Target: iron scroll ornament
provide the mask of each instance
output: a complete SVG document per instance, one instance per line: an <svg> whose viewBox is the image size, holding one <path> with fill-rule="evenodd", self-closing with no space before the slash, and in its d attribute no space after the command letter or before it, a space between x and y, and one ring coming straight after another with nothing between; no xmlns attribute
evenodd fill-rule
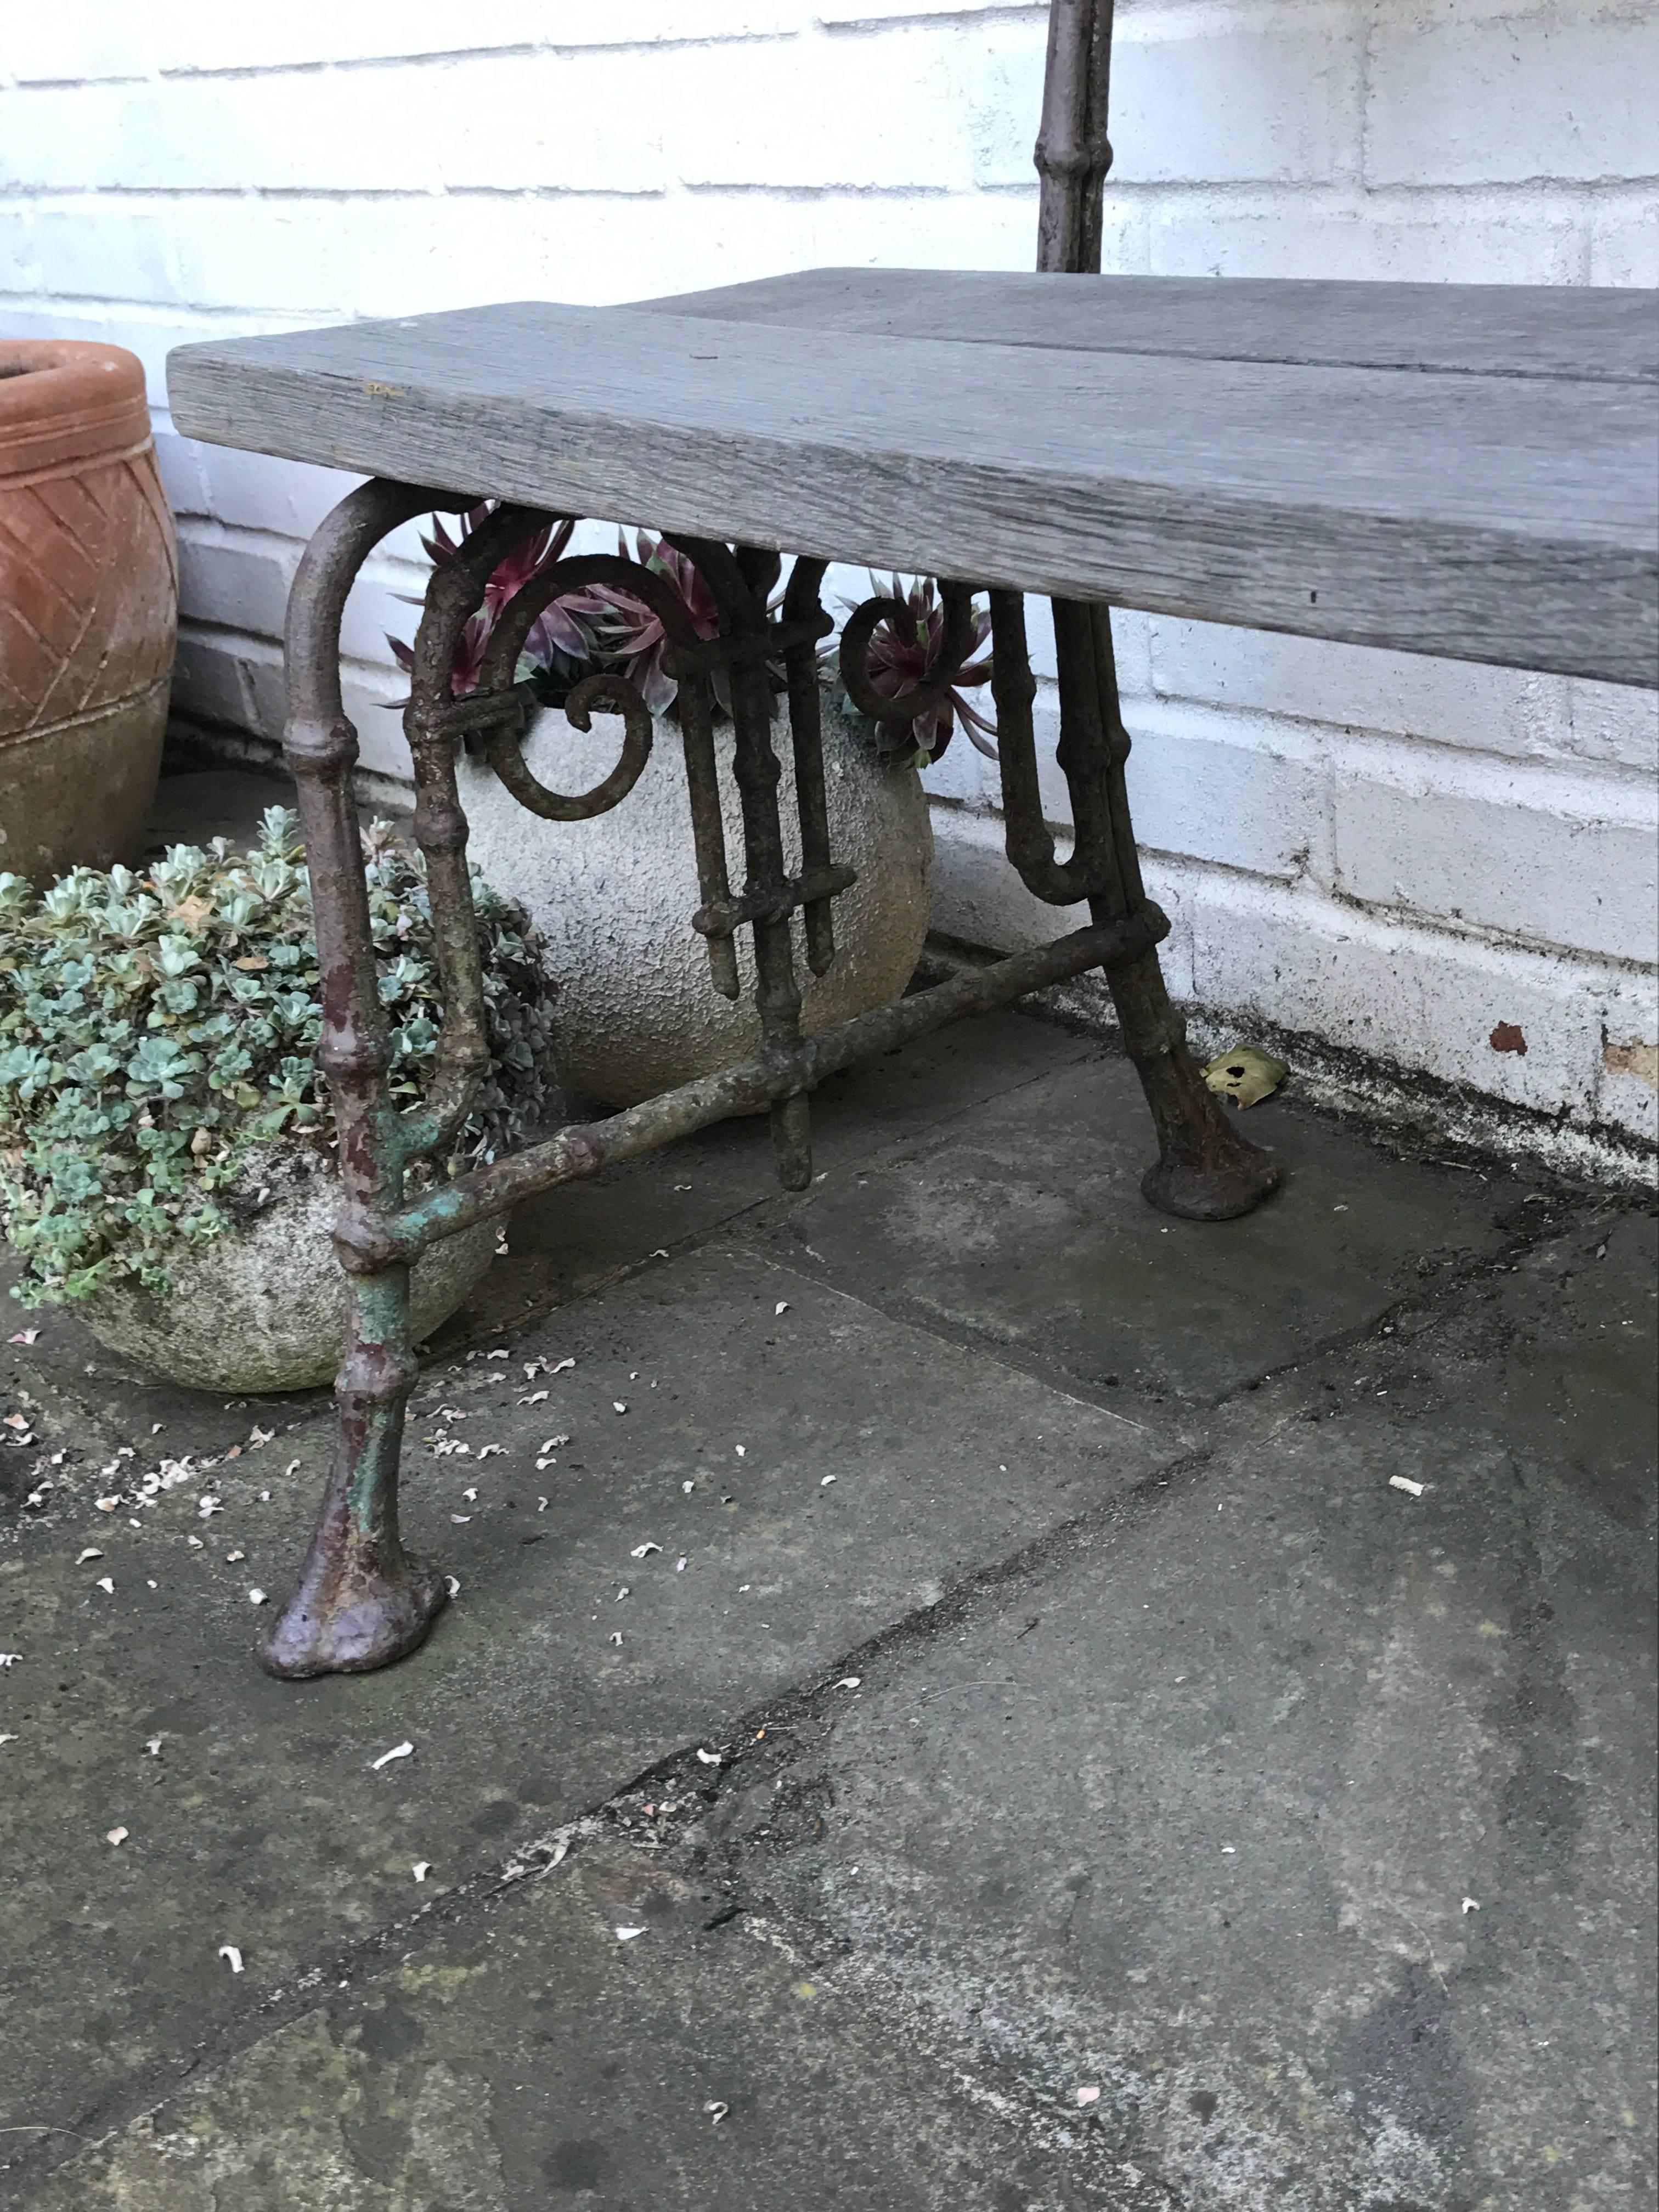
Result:
<svg viewBox="0 0 1659 2212"><path fill-rule="evenodd" d="M877 690L868 672L868 653L876 630L884 621L894 627L896 635L915 629L915 610L890 597L879 596L863 601L846 620L839 646L839 670L848 695L860 712L884 726L904 726L951 704L952 690L961 681L975 647L972 586L957 581L941 581L939 590L945 621L933 669L926 680L903 694L891 697ZM943 756L954 729L954 717L931 757L934 761Z"/></svg>
<svg viewBox="0 0 1659 2212"><path fill-rule="evenodd" d="M597 554L558 562L526 582L505 609L485 650L477 696L515 702L519 711L510 721L505 715L474 732L471 744L515 799L542 818L569 822L592 818L618 805L637 782L651 756L653 731L651 712L635 684L618 672L599 672L575 684L563 703L568 720L579 730L588 730L593 710L608 708L623 715L625 729L621 757L611 774L584 794L565 794L548 789L529 769L520 750L526 689L514 684L514 672L533 623L552 602L600 581L620 586L650 608L674 646L693 648L699 636L680 597L668 580L615 555Z"/></svg>

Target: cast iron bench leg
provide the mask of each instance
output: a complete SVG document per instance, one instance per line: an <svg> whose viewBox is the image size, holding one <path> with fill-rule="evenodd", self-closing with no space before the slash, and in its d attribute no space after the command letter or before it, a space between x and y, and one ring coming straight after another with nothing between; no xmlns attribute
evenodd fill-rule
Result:
<svg viewBox="0 0 1659 2212"><path fill-rule="evenodd" d="M1057 761L1066 776L1073 827L1073 853L1061 863L1044 818L1031 714L1036 687L1029 664L1022 593L993 590L993 692L996 701L1007 855L1033 895L1059 906L1086 900L1095 924L1116 922L1147 905L1124 779L1130 741L1120 714L1109 608L1060 600L1053 603L1060 714ZM1278 1184L1280 1171L1272 1157L1241 1135L1194 1063L1181 1018L1170 1001L1155 948L1104 968L1128 1054L1137 1068L1153 1118L1160 1151L1140 1185L1149 1204L1182 1218L1215 1221L1246 1213Z"/></svg>
<svg viewBox="0 0 1659 2212"><path fill-rule="evenodd" d="M340 621L348 590L368 553L389 531L432 504L430 493L372 482L337 507L307 548L291 594L286 646L289 708L284 755L295 776L312 886L324 1006L319 1062L327 1078L337 1132L343 1218L366 1221L394 1207L401 1196L404 1158L386 1078L390 1046L376 984L362 850L350 779L358 743L342 706L338 665ZM260 1660L270 1673L290 1678L378 1668L418 1646L447 1595L443 1577L404 1553L398 1527L397 1476L405 1406L418 1370L409 1330L409 1261L391 1256L376 1267L342 1242L351 1297L346 1353L335 1385L337 1423L332 1462L314 1534L296 1587L261 1643Z"/></svg>

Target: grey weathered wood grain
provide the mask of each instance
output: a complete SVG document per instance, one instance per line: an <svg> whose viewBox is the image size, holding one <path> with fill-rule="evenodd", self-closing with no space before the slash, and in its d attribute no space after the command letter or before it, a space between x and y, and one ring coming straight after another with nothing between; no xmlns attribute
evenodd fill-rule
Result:
<svg viewBox="0 0 1659 2212"><path fill-rule="evenodd" d="M1659 522L1653 483L1659 393L1640 384L1312 366L917 338L527 303L185 348L168 362L173 420L187 435L479 495L863 562L1352 641L1653 684L1659 651Z"/></svg>
<svg viewBox="0 0 1659 2212"><path fill-rule="evenodd" d="M1088 350L1176 354L1201 358L1620 381L1659 381L1659 292L1632 289L880 270L824 269L635 304L643 312L844 331Z"/></svg>

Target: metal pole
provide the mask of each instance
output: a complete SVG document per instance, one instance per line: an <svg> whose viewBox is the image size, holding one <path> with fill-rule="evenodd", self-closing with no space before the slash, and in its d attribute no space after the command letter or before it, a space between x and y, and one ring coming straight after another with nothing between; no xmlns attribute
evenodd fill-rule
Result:
<svg viewBox="0 0 1659 2212"><path fill-rule="evenodd" d="M1120 709L1109 608L1060 600L1053 602L1062 731L1057 757L1071 788L1076 847L1069 862L1057 865L1042 817L1030 742L1029 674L1018 594L992 594L999 721L1010 717L1001 744L1010 857L1036 894L1058 902L1086 890L1095 927L1110 927L1145 899L1123 771L1130 744ZM1152 1205L1183 1218L1224 1219L1248 1212L1279 1182L1278 1164L1234 1128L1194 1064L1180 1015L1170 1002L1154 946L1102 962L1127 1052L1137 1068L1157 1129L1160 1155L1141 1183ZM1103 183L1113 157L1107 131L1113 0L1051 0L1042 120L1034 156L1041 181L1037 262L1039 273L1100 275Z"/></svg>
<svg viewBox="0 0 1659 2212"><path fill-rule="evenodd" d="M1037 264L1039 272L1099 274L1103 186L1113 157L1107 131L1113 0L1051 0L1042 112L1034 158L1041 179Z"/></svg>

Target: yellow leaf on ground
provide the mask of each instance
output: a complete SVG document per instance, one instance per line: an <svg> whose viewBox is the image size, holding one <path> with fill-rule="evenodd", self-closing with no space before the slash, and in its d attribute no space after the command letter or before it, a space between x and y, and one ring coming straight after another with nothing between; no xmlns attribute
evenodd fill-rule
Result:
<svg viewBox="0 0 1659 2212"><path fill-rule="evenodd" d="M1288 1072L1286 1065L1250 1046L1240 1046L1215 1058L1202 1071L1211 1090L1233 1098L1241 1108L1248 1108L1270 1095L1280 1084Z"/></svg>

